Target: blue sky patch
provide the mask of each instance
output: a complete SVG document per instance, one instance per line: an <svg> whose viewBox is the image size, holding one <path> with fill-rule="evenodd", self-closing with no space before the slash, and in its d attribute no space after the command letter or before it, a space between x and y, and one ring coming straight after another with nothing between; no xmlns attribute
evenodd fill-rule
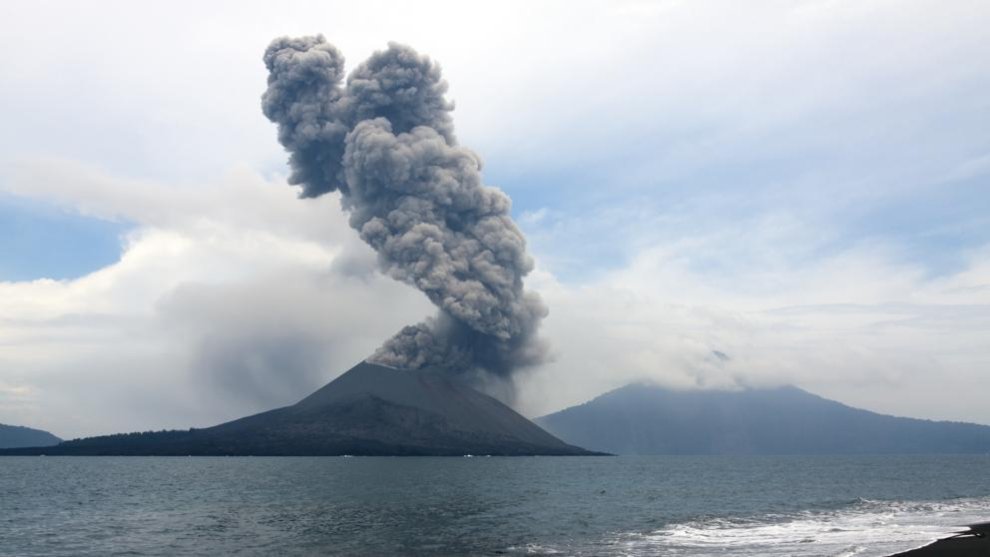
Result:
<svg viewBox="0 0 990 557"><path fill-rule="evenodd" d="M63 211L44 204L7 196L0 196L0 281L24 281L42 278L70 279L79 277L118 261L121 251L121 237L133 226L127 223L110 222Z"/></svg>

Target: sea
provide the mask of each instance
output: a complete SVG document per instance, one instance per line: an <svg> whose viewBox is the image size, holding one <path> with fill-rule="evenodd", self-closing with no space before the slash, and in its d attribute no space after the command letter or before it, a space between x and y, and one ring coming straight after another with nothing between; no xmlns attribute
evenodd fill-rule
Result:
<svg viewBox="0 0 990 557"><path fill-rule="evenodd" d="M972 523L990 520L990 456L735 456L487 457L435 457L0 457L0 555L358 555L803 556L881 556L918 547Z"/></svg>

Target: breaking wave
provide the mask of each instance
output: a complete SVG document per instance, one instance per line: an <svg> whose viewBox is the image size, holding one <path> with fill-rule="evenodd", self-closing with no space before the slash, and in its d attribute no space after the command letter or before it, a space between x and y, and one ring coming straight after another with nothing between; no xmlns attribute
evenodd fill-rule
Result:
<svg viewBox="0 0 990 557"><path fill-rule="evenodd" d="M857 557L879 557L919 547L965 529L966 525L986 520L990 507L990 497L931 502L911 501L877 501L858 499L835 510L772 514L741 518L712 517L670 524L654 532L621 534L604 542L604 553L629 556L650 555L717 556Z"/></svg>

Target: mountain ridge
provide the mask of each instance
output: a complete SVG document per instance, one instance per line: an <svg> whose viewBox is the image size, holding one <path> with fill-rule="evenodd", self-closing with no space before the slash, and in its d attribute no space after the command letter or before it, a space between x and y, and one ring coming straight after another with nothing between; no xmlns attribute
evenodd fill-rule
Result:
<svg viewBox="0 0 990 557"><path fill-rule="evenodd" d="M0 423L0 449L37 446L46 446L55 445L63 441L49 432L29 427L5 424Z"/></svg>
<svg viewBox="0 0 990 557"><path fill-rule="evenodd" d="M825 454L990 452L990 426L890 416L850 406L818 396L793 386L735 391L677 391L653 385L630 384L578 405L533 420L566 441L593 449L622 454Z"/></svg>

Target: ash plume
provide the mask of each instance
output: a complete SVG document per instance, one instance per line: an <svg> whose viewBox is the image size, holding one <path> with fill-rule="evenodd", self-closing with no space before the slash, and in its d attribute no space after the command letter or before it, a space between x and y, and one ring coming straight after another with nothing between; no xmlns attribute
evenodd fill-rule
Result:
<svg viewBox="0 0 990 557"><path fill-rule="evenodd" d="M534 266L525 249L525 239L510 217L511 201L501 190L481 184L481 158L456 142L451 114L454 105L444 98L447 88L438 65L410 48L393 43L351 71L344 83L344 57L321 36L274 39L263 56L268 72L268 88L262 98L263 113L278 126L278 139L290 154L290 183L302 187L301 197L315 197L338 190L352 227L376 250L382 271L421 290L438 308L438 316L403 329L375 352L370 361L401 368L439 367L457 373L486 372L506 379L515 369L543 361L547 350L535 334L547 310L536 294L524 291L522 279Z"/></svg>

